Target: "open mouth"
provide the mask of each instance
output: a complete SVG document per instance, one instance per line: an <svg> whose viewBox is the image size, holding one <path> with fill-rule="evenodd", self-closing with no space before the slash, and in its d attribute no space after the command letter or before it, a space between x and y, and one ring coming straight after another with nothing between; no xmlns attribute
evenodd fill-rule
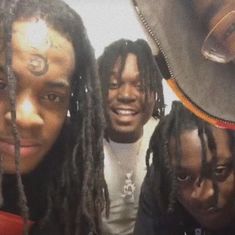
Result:
<svg viewBox="0 0 235 235"><path fill-rule="evenodd" d="M116 109L112 111L118 115L131 116L138 114L137 113L137 112L133 110L127 109Z"/></svg>
<svg viewBox="0 0 235 235"><path fill-rule="evenodd" d="M111 115L119 124L124 125L131 125L132 122L135 122L138 116L139 112L135 111L137 110L131 109L127 109L118 108L114 109L111 109Z"/></svg>

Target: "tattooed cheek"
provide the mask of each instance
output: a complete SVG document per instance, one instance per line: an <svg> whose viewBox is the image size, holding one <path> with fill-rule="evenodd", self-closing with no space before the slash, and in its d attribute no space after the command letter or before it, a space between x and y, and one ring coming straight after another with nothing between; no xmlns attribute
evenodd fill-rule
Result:
<svg viewBox="0 0 235 235"><path fill-rule="evenodd" d="M47 58L42 56L43 55L36 54L34 55L32 55L28 63L27 67L30 72L34 75L36 76L40 76L46 74L48 70L48 63Z"/></svg>

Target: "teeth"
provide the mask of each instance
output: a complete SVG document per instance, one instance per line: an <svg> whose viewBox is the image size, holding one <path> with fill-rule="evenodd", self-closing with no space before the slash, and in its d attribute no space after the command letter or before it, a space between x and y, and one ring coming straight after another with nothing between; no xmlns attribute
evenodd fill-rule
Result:
<svg viewBox="0 0 235 235"><path fill-rule="evenodd" d="M136 112L129 110L117 110L117 113L121 115L132 115Z"/></svg>
<svg viewBox="0 0 235 235"><path fill-rule="evenodd" d="M219 210L219 208L215 207L210 207L209 209L208 207L208 212L218 212Z"/></svg>

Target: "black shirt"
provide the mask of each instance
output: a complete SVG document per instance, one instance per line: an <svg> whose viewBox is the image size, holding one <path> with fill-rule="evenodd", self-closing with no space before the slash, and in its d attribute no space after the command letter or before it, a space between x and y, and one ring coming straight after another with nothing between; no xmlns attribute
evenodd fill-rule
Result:
<svg viewBox="0 0 235 235"><path fill-rule="evenodd" d="M174 212L166 214L161 212L154 196L153 190L148 177L145 177L144 183L143 183L140 196L138 213L135 227L134 231L134 235L235 235L235 223L220 230L214 231L208 231L195 221L195 220L177 201L176 203Z"/></svg>

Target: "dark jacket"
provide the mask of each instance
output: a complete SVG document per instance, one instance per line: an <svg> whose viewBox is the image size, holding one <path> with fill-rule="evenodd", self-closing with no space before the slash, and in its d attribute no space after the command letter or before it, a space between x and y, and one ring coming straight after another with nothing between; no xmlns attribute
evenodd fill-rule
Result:
<svg viewBox="0 0 235 235"><path fill-rule="evenodd" d="M183 207L177 202L176 203L174 212L166 214L161 212L156 200L154 196L153 187L148 177L145 177L144 183L143 183L140 196L138 213L135 227L134 231L134 235L235 235L235 224L227 227L221 230L214 232L208 231L201 227Z"/></svg>

